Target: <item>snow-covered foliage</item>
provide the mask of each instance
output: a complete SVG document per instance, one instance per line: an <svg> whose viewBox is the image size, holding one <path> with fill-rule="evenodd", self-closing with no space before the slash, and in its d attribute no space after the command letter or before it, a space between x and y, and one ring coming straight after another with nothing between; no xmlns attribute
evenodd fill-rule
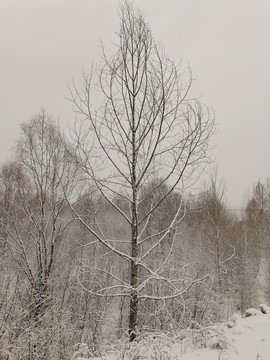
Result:
<svg viewBox="0 0 270 360"><path fill-rule="evenodd" d="M103 353L96 357L91 357L95 360L192 360L269 360L270 356L270 316L269 307L264 304L260 304L260 310L254 309L248 309L245 313L251 315L242 317L238 314L233 315L231 321L227 324L218 324L210 326L200 327L194 327L181 331L177 334L164 334L160 333L144 334L140 335L137 340L131 343L124 341L116 343L109 348L105 349ZM91 358L88 349L87 345L83 344L78 344L76 350L71 360L83 360Z"/></svg>
<svg viewBox="0 0 270 360"><path fill-rule="evenodd" d="M119 343L115 343L109 347L104 347L101 351L101 356L93 358L96 360L115 360L119 359L128 360L175 360L179 359L179 356L199 349L206 349L204 348L222 350L228 348L227 340L224 334L224 325L216 325L212 326L186 329L176 334L154 333L149 333L141 334L134 342L130 343L127 339ZM87 345L83 344L78 344L75 348L75 352L71 360L76 360L89 359L90 354Z"/></svg>
<svg viewBox="0 0 270 360"><path fill-rule="evenodd" d="M79 343L75 345L74 348L75 351L71 359L72 360L80 360L91 359L90 354L90 352L87 344L83 343Z"/></svg>

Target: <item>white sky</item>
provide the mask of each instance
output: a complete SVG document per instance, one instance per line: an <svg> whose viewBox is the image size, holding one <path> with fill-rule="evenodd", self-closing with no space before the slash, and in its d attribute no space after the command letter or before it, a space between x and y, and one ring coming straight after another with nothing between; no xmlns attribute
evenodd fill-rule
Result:
<svg viewBox="0 0 270 360"><path fill-rule="evenodd" d="M213 140L216 145L213 151L219 168L219 174L227 181L227 195L229 204L233 207L241 207L249 190L259 178L264 181L270 174L270 102L270 0L135 0L144 13L156 40L160 40L165 47L167 54L177 62L182 59L183 67L189 63L197 80L194 84L194 94L202 96L202 101L215 110L218 133ZM62 124L66 124L74 118L71 105L65 98L68 94L68 84L74 79L80 81L82 69L90 68L92 62L98 62L100 55L100 39L110 49L119 25L117 10L118 0L0 0L0 164L10 158L15 139L19 137L19 124L30 119L44 105L53 116L59 116Z"/></svg>

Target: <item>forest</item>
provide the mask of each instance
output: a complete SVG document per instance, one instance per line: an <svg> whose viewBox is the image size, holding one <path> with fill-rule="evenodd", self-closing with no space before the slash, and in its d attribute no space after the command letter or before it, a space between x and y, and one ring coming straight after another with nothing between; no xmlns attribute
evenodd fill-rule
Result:
<svg viewBox="0 0 270 360"><path fill-rule="evenodd" d="M73 127L66 134L50 112L43 108L27 122L22 123L13 157L0 166L0 359L71 359L76 344L87 344L89 357L100 354L100 349L125 337L131 343L144 333L162 332L167 333L186 328L206 325L229 320L234 312L244 313L246 309L268 301L269 293L270 195L270 181L258 181L242 212L237 214L231 212L225 200L226 188L217 171L211 171L205 185L196 193L192 192L193 186L208 169L215 166L211 157L210 140L215 130L215 121L213 112L198 99L191 97L192 77L191 69L182 69L167 57L162 46L154 40L148 25L140 11L126 0L120 7L120 27L114 56L107 56L104 48L100 66L83 75L82 84L70 86L70 98L76 117Z"/></svg>

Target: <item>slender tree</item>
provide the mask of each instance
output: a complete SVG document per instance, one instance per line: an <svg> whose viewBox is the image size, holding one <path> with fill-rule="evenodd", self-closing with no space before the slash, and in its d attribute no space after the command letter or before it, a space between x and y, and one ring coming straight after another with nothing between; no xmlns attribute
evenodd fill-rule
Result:
<svg viewBox="0 0 270 360"><path fill-rule="evenodd" d="M251 277L255 279L254 290L254 295L253 304L265 302L269 295L269 275L270 269L268 264L270 237L270 180L268 179L263 183L259 180L253 188L253 192L251 197L248 201L246 206L245 213L246 235L247 241L252 250L251 254L253 258L249 263L249 273L252 269L251 265L257 269L257 275Z"/></svg>
<svg viewBox="0 0 270 360"><path fill-rule="evenodd" d="M129 322L128 327L131 341L136 338L139 306L140 301L144 299L164 299L181 298L181 294L186 291L186 287L175 274L166 275L165 269L171 258L175 242L179 240L180 226L185 213L185 207L182 195L178 196L169 222L165 222L158 229L151 227L152 219L168 197L178 191L183 195L185 189L196 181L205 164L209 160L207 151L210 137L214 128L214 120L208 108L189 96L192 81L191 70L186 77L176 64L166 56L160 44L154 40L149 27L140 11L127 1L120 6L120 29L115 54L109 58L103 50L103 61L100 68L84 75L82 91L75 86L70 90L75 111L82 115L83 119L76 128L74 135L75 142L73 156L81 170L95 186L101 194L119 214L130 230L130 236L125 239L117 239L85 222L71 203L76 216L96 239L106 248L128 264L129 278L111 272L112 285L94 292L98 296L123 296L129 298ZM166 291L159 296L152 294L149 284L161 283ZM152 263L153 255L161 244L166 244L164 256ZM92 102L101 100L101 106L94 110ZM198 278L188 283L198 282ZM87 292L93 291L86 287Z"/></svg>

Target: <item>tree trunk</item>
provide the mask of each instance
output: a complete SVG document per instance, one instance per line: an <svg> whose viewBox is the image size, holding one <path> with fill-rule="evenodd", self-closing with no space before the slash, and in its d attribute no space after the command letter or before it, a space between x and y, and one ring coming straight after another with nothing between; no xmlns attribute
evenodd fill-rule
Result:
<svg viewBox="0 0 270 360"><path fill-rule="evenodd" d="M134 259L131 263L131 280L130 282L133 290L132 290L130 299L129 316L129 339L131 342L135 340L136 336L137 327L138 309L138 295L137 291L138 277L138 266L135 262Z"/></svg>
<svg viewBox="0 0 270 360"><path fill-rule="evenodd" d="M138 255L138 243L137 245L138 237L137 212L137 192L135 184L136 184L136 177L135 166L133 169L133 192L132 215L132 220L131 231L132 241L131 246L132 246L131 250L131 254L132 258L130 266L131 266L130 271L130 280L131 292L130 297L129 318L129 340L134 341L136 337L137 326L138 308L138 265L137 261ZM135 150L134 152L134 159L135 157ZM133 163L135 165L135 159Z"/></svg>

